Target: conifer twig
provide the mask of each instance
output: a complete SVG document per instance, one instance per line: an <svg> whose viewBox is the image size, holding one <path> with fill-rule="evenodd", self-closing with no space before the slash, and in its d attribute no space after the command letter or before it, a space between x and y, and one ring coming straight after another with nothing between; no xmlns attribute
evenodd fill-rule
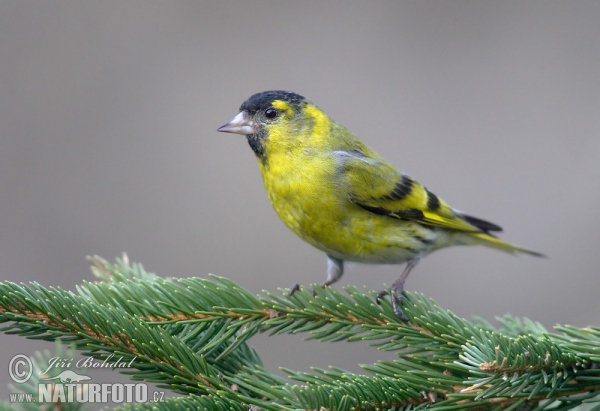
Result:
<svg viewBox="0 0 600 411"><path fill-rule="evenodd" d="M222 277L176 279L163 279L124 259L113 265L97 257L92 257L92 270L100 282L83 282L74 292L32 284L0 283L0 322L7 324L0 330L30 338L64 342L92 357L102 359L112 355L122 356L125 362L135 357L134 368L126 371L133 379L152 382L186 396L170 399L156 407L178 408L293 410L342 410L411 409L454 410L469 409L568 410L587 402L600 401L600 328L556 327L556 333L547 332L541 324L508 316L499 319L499 329L480 319L469 321L456 316L419 294L407 294L403 307L407 321L398 320L388 299L377 304L375 291L362 292L355 287L346 287L344 292L329 288L320 290L316 296L306 289L287 296L287 290L257 296ZM364 375L333 368L304 373L284 370L296 384L266 371L257 353L247 343L254 334L265 332L272 334L308 333L308 338L329 342L367 340L381 350L396 351L399 357L394 361L363 365Z"/></svg>

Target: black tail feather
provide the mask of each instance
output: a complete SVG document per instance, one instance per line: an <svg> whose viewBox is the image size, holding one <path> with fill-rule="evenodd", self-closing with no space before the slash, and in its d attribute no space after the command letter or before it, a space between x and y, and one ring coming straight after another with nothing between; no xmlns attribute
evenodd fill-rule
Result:
<svg viewBox="0 0 600 411"><path fill-rule="evenodd" d="M493 223L471 216L463 214L458 214L458 216L467 222L476 227L489 234L489 232L500 232L504 230L501 227Z"/></svg>

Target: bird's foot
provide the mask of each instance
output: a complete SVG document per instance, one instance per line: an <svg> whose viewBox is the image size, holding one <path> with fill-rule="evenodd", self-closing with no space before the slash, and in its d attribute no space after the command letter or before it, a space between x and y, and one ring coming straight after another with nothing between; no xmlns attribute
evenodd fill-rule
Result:
<svg viewBox="0 0 600 411"><path fill-rule="evenodd" d="M299 283L294 283L290 288L290 292L288 293L288 297L291 297L295 292L299 291L301 287Z"/></svg>
<svg viewBox="0 0 600 411"><path fill-rule="evenodd" d="M390 294L389 293L387 290L383 290L379 292L378 292L376 296L376 302L379 306L380 304L380 300L386 296Z"/></svg>
<svg viewBox="0 0 600 411"><path fill-rule="evenodd" d="M379 299L386 295L390 295L391 300L394 313L401 321L407 321L408 319L404 314L400 308L403 298L404 284L411 270L415 267L419 260L418 255L412 259L408 261L406 266L399 279L394 282L390 288L389 292L386 291L378 293L377 297L377 301L379 304Z"/></svg>
<svg viewBox="0 0 600 411"><path fill-rule="evenodd" d="M408 319L401 309L400 306L402 302L403 298L403 294L402 290L399 292L395 290L391 290L391 299L393 310L394 313L397 318L402 321L407 321Z"/></svg>
<svg viewBox="0 0 600 411"><path fill-rule="evenodd" d="M288 297L294 296L293 295L293 294L301 289L301 287L299 283L294 283L290 288L290 292L288 293ZM313 297L315 297L317 294L313 288L311 286L310 289Z"/></svg>
<svg viewBox="0 0 600 411"><path fill-rule="evenodd" d="M396 317L402 321L407 321L408 319L402 311L400 307L402 303L404 297L403 292L403 285L392 287L390 291L386 290L381 291L377 293L376 298L377 304L380 304L380 300L389 294L392 305L393 310Z"/></svg>

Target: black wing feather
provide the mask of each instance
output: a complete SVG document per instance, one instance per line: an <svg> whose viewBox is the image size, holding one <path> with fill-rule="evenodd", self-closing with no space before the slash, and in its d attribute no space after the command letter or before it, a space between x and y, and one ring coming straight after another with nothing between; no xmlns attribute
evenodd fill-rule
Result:
<svg viewBox="0 0 600 411"><path fill-rule="evenodd" d="M487 233L491 232L500 232L504 230L501 227L493 223L471 216L463 214L458 214L458 216L467 222L476 227Z"/></svg>

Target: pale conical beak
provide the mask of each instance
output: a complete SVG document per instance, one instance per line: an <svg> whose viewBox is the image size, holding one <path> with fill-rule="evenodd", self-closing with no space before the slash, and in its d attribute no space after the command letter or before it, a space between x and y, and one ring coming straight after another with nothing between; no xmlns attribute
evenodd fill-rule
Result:
<svg viewBox="0 0 600 411"><path fill-rule="evenodd" d="M255 123L249 114L244 111L242 111L231 120L219 128L218 127L217 131L244 135L255 134L256 132L255 127Z"/></svg>

